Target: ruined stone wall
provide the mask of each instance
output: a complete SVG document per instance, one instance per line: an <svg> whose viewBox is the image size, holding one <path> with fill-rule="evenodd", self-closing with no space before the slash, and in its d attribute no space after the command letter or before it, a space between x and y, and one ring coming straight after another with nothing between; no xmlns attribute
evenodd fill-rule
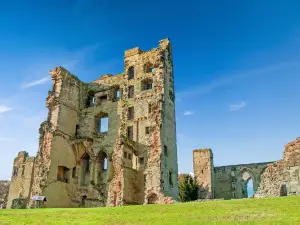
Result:
<svg viewBox="0 0 300 225"><path fill-rule="evenodd" d="M211 149L199 149L193 151L193 159L194 175L197 182L199 186L199 189L198 198L203 199L207 199L214 198L214 181L213 160L213 155Z"/></svg>
<svg viewBox="0 0 300 225"><path fill-rule="evenodd" d="M270 197L290 195L300 195L300 138L298 137L297 139L285 145L285 150L283 155L283 159L271 164L266 168L262 174L261 179L261 183L259 187L257 192L255 193L255 197Z"/></svg>
<svg viewBox="0 0 300 225"><path fill-rule="evenodd" d="M9 190L10 186L10 181L8 180L0 180L0 206L1 204L3 208L6 208L8 197Z"/></svg>
<svg viewBox="0 0 300 225"><path fill-rule="evenodd" d="M251 178L252 179L254 192L256 192L261 181L261 175L265 168L266 169L268 165L273 162L268 162L264 163L245 164L225 166L216 167L214 168L215 178L215 198L218 199L222 198L226 199L239 198L248 198L247 188L247 184Z"/></svg>
<svg viewBox="0 0 300 225"><path fill-rule="evenodd" d="M49 111L47 121L41 123L39 147L34 167L32 189L28 188L31 197L35 195L46 195L47 201L42 207L74 207L103 205L114 206L135 203L141 204L145 202L158 203L171 203L172 199L163 194L177 198L178 193L177 172L177 158L173 71L171 46L169 40L161 40L158 47L146 52L136 48L126 51L124 59L124 73L114 76L107 74L90 83L84 83L62 67L58 67L50 71L53 83L46 102ZM108 131L103 131L100 127L103 116L108 118ZM33 201L29 201L28 207L34 206ZM128 134L132 126L132 137ZM132 107L133 116L128 110ZM106 167L103 162L107 162Z"/></svg>
<svg viewBox="0 0 300 225"><path fill-rule="evenodd" d="M29 157L27 152L22 151L18 153L18 155L14 160L13 170L11 180L7 204L7 209L11 208L12 202L15 199L19 199L17 198L25 199L27 202L29 199L29 192L32 184L34 161L34 157Z"/></svg>
<svg viewBox="0 0 300 225"><path fill-rule="evenodd" d="M206 199L210 198L219 199L248 198L247 185L250 179L252 179L254 192L256 192L258 188L261 181L261 175L268 165L272 164L273 162L258 163L246 164L234 165L215 167L213 165L213 154L211 149L199 149L193 151L193 160L194 172L195 178L199 186L199 199Z"/></svg>
<svg viewBox="0 0 300 225"><path fill-rule="evenodd" d="M47 201L43 207L71 207L71 200L67 188L68 184L57 181L58 167L62 166L72 170L76 163L72 147L70 144L70 138L74 135L79 114L81 100L80 91L82 88L82 83L73 75L61 67L59 67L49 72L53 81L53 85L46 102L49 111L47 120L41 125L40 132L40 139L39 150L37 154L34 173L34 179L31 192L31 196L38 195L43 195L47 196ZM29 206L32 206L32 201Z"/></svg>
<svg viewBox="0 0 300 225"><path fill-rule="evenodd" d="M160 43L161 47L166 48L165 53L159 57L164 58L164 95L163 112L162 110L163 118L163 129L161 137L164 145L162 151L163 152L161 160L162 173L163 189L165 194L174 198L177 199L178 193L178 181L177 177L178 175L177 152L176 128L175 109L175 100L174 81L173 66L172 51L172 47L169 42L165 41Z"/></svg>
<svg viewBox="0 0 300 225"><path fill-rule="evenodd" d="M114 176L109 188L108 205L115 205L122 201L122 192L118 191L126 188L122 182L125 178L122 168L122 160L124 153L118 143L122 136L127 136L127 128L133 126L133 141L140 144L138 153L135 154L139 159L143 158L143 165L137 165L143 171L145 178L145 201L147 201L147 196L154 193L157 198L163 198L162 182L168 178L161 179L162 171L161 163L164 146L162 139L164 135L161 130L163 126L163 101L169 97L164 98L166 81L168 77L166 74L166 62L168 62L171 53L165 51L169 46L169 41L165 40L161 42L159 47L146 52L144 52L138 48L131 49L126 51L124 59L124 73L116 76L105 75L94 83L106 84L113 86L118 86L121 90L121 100L118 108L121 118L121 123L113 156L114 172ZM169 167L177 174L177 150L172 142L169 148L172 153L172 163ZM178 192L177 178L174 182L172 189L176 191L166 190L168 194L176 197ZM146 90L143 89L143 81L151 80L153 83L153 88ZM134 119L128 120L128 107L134 107ZM173 120L172 126L169 131L170 138L174 140L175 135L175 125ZM128 74L131 67L134 67L134 79L129 79ZM131 99L128 95L130 86L134 88L134 94ZM175 108L170 108L171 115L175 117L173 112ZM169 72L173 71L169 62ZM148 134L145 129L149 129ZM168 175L168 172L164 174Z"/></svg>

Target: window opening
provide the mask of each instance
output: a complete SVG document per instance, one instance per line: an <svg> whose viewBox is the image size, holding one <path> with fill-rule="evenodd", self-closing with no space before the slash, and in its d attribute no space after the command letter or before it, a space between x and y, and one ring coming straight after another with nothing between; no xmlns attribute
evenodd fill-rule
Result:
<svg viewBox="0 0 300 225"><path fill-rule="evenodd" d="M150 134L150 127L145 127L145 134Z"/></svg>
<svg viewBox="0 0 300 225"><path fill-rule="evenodd" d="M134 78L134 67L130 67L128 71L128 80L130 80Z"/></svg>
<svg viewBox="0 0 300 225"><path fill-rule="evenodd" d="M57 179L59 181L66 183L68 183L69 179L69 168L62 166L58 166Z"/></svg>
<svg viewBox="0 0 300 225"><path fill-rule="evenodd" d="M151 79L146 79L142 81L142 86L141 84L142 88L142 91L147 90L149 90L153 88L153 80Z"/></svg>
<svg viewBox="0 0 300 225"><path fill-rule="evenodd" d="M134 86L129 86L128 91L128 98L133 98L134 96Z"/></svg>
<svg viewBox="0 0 300 225"><path fill-rule="evenodd" d="M132 141L133 139L133 126L129 126L128 128L127 126L127 137L131 139Z"/></svg>
<svg viewBox="0 0 300 225"><path fill-rule="evenodd" d="M134 118L134 107L129 107L128 110L128 120L133 120Z"/></svg>

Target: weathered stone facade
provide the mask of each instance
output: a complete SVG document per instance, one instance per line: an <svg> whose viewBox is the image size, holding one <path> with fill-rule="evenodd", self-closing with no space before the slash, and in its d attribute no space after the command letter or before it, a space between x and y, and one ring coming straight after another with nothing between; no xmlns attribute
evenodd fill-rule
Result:
<svg viewBox="0 0 300 225"><path fill-rule="evenodd" d="M252 179L253 185L254 197L270 197L292 195L300 195L300 138L297 138L296 140L287 144L285 148L283 159L276 162L255 163L215 167L213 165L213 155L211 149L199 149L193 151L194 173L199 186L199 199L221 199L244 198L248 198L247 188L247 184L250 179Z"/></svg>
<svg viewBox="0 0 300 225"><path fill-rule="evenodd" d="M273 164L269 165L264 171L261 178L262 181L259 187L257 192L255 193L255 197L268 197L277 196L296 195L300 195L300 136L297 139L285 145L285 150L283 155L283 159L278 161Z"/></svg>
<svg viewBox="0 0 300 225"><path fill-rule="evenodd" d="M41 123L39 149L34 161L33 172L28 172L28 176L32 179L31 185L26 190L28 199L33 196L40 195L46 196L47 201L42 207L72 207L117 206L129 204L160 203L170 203L178 197L176 127L175 114L174 83L171 42L167 39L160 41L158 47L146 52L138 48L125 51L124 64L124 72L114 76L107 74L90 83L84 83L62 67L58 67L50 71L53 83L52 89L49 93L46 103L49 110L47 121ZM23 181L11 186L9 199L17 198ZM28 207L33 207L33 201L28 201Z"/></svg>
<svg viewBox="0 0 300 225"><path fill-rule="evenodd" d="M32 173L33 175L33 167L35 159L34 157L29 157L27 152L23 151L18 153L18 156L14 159L13 170L9 191L9 193L6 207L8 208L15 207L19 208L19 206L13 206L13 201L15 201L17 205L18 200L19 201L28 202L28 201L30 197L30 193L31 187L33 180ZM26 207L26 204L25 206L22 207Z"/></svg>

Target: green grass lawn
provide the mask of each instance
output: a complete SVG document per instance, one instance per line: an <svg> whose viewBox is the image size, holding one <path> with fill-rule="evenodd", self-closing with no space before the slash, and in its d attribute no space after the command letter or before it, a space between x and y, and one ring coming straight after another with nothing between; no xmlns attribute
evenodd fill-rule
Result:
<svg viewBox="0 0 300 225"><path fill-rule="evenodd" d="M155 225L162 224L252 224L270 224L274 225L281 224L300 224L300 197L282 197L278 198L258 199L247 199L209 202L190 203L167 205L154 205L99 208L91 208L53 209L30 209L0 210L0 224L15 224L19 225L24 224L83 224L151 224Z"/></svg>

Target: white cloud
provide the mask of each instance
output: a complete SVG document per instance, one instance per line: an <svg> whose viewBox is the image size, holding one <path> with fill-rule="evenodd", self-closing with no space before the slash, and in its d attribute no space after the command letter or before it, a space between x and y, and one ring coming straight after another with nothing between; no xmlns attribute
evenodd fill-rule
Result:
<svg viewBox="0 0 300 225"><path fill-rule="evenodd" d="M194 111L185 111L184 114L186 116L195 114L194 113Z"/></svg>
<svg viewBox="0 0 300 225"><path fill-rule="evenodd" d="M35 86L40 85L47 83L50 79L50 77L48 76L43 78L42 78L38 80L33 81L28 83L23 84L22 86L23 88L27 88Z"/></svg>
<svg viewBox="0 0 300 225"><path fill-rule="evenodd" d="M2 113L12 110L12 108L6 107L8 106L0 105L0 113Z"/></svg>
<svg viewBox="0 0 300 225"><path fill-rule="evenodd" d="M230 104L229 107L229 111L236 111L241 109L245 107L246 106L246 102L243 101L237 104Z"/></svg>

